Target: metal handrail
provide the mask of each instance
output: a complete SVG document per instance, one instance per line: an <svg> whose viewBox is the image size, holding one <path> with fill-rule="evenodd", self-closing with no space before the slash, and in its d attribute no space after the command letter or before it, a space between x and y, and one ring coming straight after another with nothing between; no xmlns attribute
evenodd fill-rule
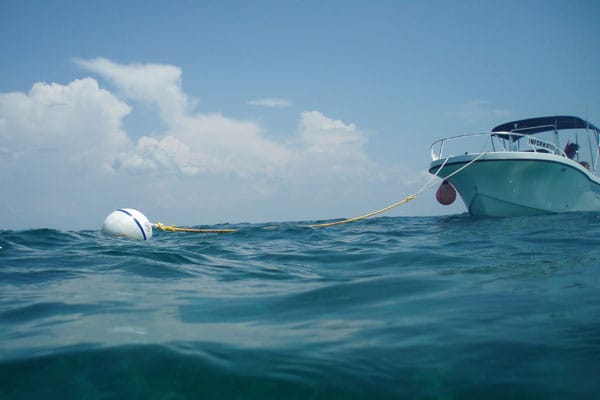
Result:
<svg viewBox="0 0 600 400"><path fill-rule="evenodd" d="M444 152L447 142L456 141L463 139L478 137L490 137L491 140L492 152L501 151L523 151L518 144L515 147L515 143L520 143L520 139L528 137L527 144L532 152L547 152L566 157L565 152L553 143L530 134L522 134L514 132L487 132L485 133L465 134L439 139L432 143L430 150L432 160L437 160L445 157ZM502 150L496 150L497 143Z"/></svg>

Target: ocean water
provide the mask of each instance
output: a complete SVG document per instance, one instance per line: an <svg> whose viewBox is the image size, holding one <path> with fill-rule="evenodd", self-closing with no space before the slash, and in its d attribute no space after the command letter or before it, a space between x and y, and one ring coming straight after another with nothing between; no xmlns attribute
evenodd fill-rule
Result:
<svg viewBox="0 0 600 400"><path fill-rule="evenodd" d="M600 214L579 213L521 218L475 218L464 215L420 218L380 218L323 229L306 228L303 223L241 224L237 233L220 235L157 232L151 241L141 242L103 236L99 231L66 232L54 230L0 231L0 399L512 399L600 399Z"/></svg>

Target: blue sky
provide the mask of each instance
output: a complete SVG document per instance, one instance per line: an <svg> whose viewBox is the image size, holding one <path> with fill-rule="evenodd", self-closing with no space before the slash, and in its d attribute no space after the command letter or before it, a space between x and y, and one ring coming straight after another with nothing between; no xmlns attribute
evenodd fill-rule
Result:
<svg viewBox="0 0 600 400"><path fill-rule="evenodd" d="M0 199L0 229L48 227L62 229L96 229L111 210L125 206L142 210L150 220L181 225L321 219L353 216L383 207L413 193L428 180L429 144L442 136L485 131L507 120L554 114L574 114L600 124L600 1L256 1L105 1L5 1L0 4L0 164L3 194ZM460 202L446 208L436 204L432 190L389 214L407 216L460 213L466 210Z"/></svg>

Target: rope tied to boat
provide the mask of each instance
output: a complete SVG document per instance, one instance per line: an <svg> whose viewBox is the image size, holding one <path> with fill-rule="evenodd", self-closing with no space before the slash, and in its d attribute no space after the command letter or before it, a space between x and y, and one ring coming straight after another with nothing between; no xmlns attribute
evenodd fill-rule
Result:
<svg viewBox="0 0 600 400"><path fill-rule="evenodd" d="M419 190L400 201L392 204L379 210L375 211L356 217L328 223L315 224L309 225L309 227L318 228L327 227L355 222L361 220L386 212L403 204L405 204L414 199L422 193L432 188L438 183L433 181L445 166L449 158L450 157L446 157L441 165L435 173L430 178ZM462 171L483 157L487 153L483 152L463 166L444 178L446 180Z"/></svg>
<svg viewBox="0 0 600 400"><path fill-rule="evenodd" d="M417 197L416 195L412 194L402 200L376 211L371 212L360 216L339 221L334 222L317 224L312 224L308 227L316 228L327 227L344 224L361 220L380 214L381 214L401 205L407 203Z"/></svg>
<svg viewBox="0 0 600 400"><path fill-rule="evenodd" d="M328 227L345 224L362 220L384 213L401 205L409 202L413 200L419 195L432 188L438 183L433 181L439 174L441 170L445 167L449 157L446 157L440 167L420 189L413 194L407 196L401 200L378 210L370 212L366 214L355 217L332 222L307 225L311 228L319 228ZM170 225L165 225L160 222L152 225L161 231L174 232L205 233L215 233L220 234L236 232L239 229L210 229L188 228L183 228ZM455 171L444 178L446 180L462 171L483 157L487 153L480 153L479 155L460 168Z"/></svg>

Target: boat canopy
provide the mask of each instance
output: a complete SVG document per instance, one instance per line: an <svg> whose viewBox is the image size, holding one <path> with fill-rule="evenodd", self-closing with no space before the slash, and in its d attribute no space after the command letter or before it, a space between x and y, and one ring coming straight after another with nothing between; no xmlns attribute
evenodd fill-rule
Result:
<svg viewBox="0 0 600 400"><path fill-rule="evenodd" d="M589 122L578 117L570 116L549 116L547 117L539 117L520 120L509 122L499 125L492 129L492 132L513 132L523 134L533 134L542 132L569 129L591 129L600 134L600 130Z"/></svg>

